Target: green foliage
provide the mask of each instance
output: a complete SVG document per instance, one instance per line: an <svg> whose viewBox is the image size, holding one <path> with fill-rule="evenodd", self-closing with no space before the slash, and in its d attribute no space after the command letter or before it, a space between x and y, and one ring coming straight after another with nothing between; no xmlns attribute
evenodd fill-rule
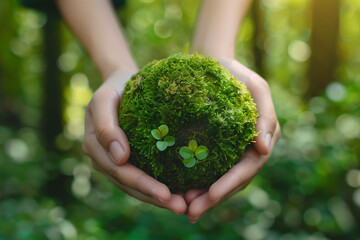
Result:
<svg viewBox="0 0 360 240"><path fill-rule="evenodd" d="M194 153L189 147L183 146L185 147L181 147L179 152L182 158L183 157L185 159L187 159L193 157L194 157Z"/></svg>
<svg viewBox="0 0 360 240"><path fill-rule="evenodd" d="M208 156L209 150L204 146L197 146L197 142L195 140L191 140L188 145L189 146L185 146L181 147L179 153L183 160L184 165L189 168L194 167L197 162L197 160L204 160Z"/></svg>
<svg viewBox="0 0 360 240"><path fill-rule="evenodd" d="M186 168L190 168L194 166L195 166L196 162L197 162L195 157L189 157L191 158L187 158L183 160L184 166L188 167Z"/></svg>
<svg viewBox="0 0 360 240"><path fill-rule="evenodd" d="M171 136L167 136L164 138L164 142L166 142L167 146L173 146L175 143L175 138Z"/></svg>
<svg viewBox="0 0 360 240"><path fill-rule="evenodd" d="M168 185L171 191L184 191L190 188L207 188L239 160L246 146L251 143L255 134L255 124L257 116L256 108L246 87L215 60L198 55L175 54L165 59L148 64L127 83L119 111L119 119L126 134L127 134L132 151L130 158L130 162L142 169L150 175ZM158 140L156 146L160 152L154 151L153 142L148 136L149 129L153 129L151 133L152 137ZM163 139L170 129L175 139ZM169 124L154 129L154 126L158 126L165 121ZM175 148L167 149L169 144L173 144ZM209 154L209 159L205 161L198 161L206 159ZM198 147L197 142L203 145Z"/></svg>
<svg viewBox="0 0 360 240"><path fill-rule="evenodd" d="M196 150L195 152L195 156L198 160L202 160L206 159L207 155L208 157L209 149L208 151L207 147L203 146L199 146Z"/></svg>
<svg viewBox="0 0 360 240"><path fill-rule="evenodd" d="M314 1L259 1L260 6L256 6L260 11L257 21L250 17L246 18L242 24L237 44L236 58L242 63L258 71L269 82L276 110L282 129L282 135L269 160L247 188L211 210L201 218L197 224L190 224L185 216L178 216L168 211L134 199L121 191L104 175L91 169L90 159L82 153L81 147L83 114L79 104L86 104L89 100L80 98L85 88L78 86L87 78L86 87L95 90L101 82L98 72L72 35L62 27L62 52L58 62L66 90L63 95L67 102L64 108L64 132L57 137L56 152L45 150L40 118L42 113L43 77L46 64L43 60L43 26L47 18L44 14L19 7L14 0L0 1L0 19L2 30L0 43L0 239L12 240L19 239L35 240L46 239L112 240L117 239L131 240L138 239L158 240L165 239L248 240L301 239L324 240L337 239L358 240L360 235L360 177L359 104L360 80L359 55L360 37L356 24L360 15L359 0L346 0L341 2L338 54L342 57L336 70L336 84L324 89L324 94L305 100L302 96L307 89L308 61L299 62L297 56L306 56L304 45L309 44L312 23L307 19ZM182 50L191 37L198 7L201 1L132 0L123 10L121 16L132 51L140 66L154 59L159 59ZM155 141L148 131L169 121L164 121L148 129L146 133L155 151L165 155L156 148ZM197 135L197 123L190 128L181 130ZM196 138L184 139L181 146L187 146L190 139L195 139L200 144L208 146ZM254 47L260 47L263 57L254 56ZM178 85L169 84L169 94L177 91ZM259 60L263 67L253 65ZM72 125L68 125L70 116L73 120Z"/></svg>
<svg viewBox="0 0 360 240"><path fill-rule="evenodd" d="M157 129L153 129L151 132L152 135L155 139L160 140L161 140L161 134L159 130Z"/></svg>
<svg viewBox="0 0 360 240"><path fill-rule="evenodd" d="M166 148L174 145L175 143L175 138L171 136L165 136L168 134L169 130L167 126L168 125L162 125L157 128L158 129L154 129L151 131L151 135L157 140L156 145L159 150L162 151L166 150Z"/></svg>
<svg viewBox="0 0 360 240"><path fill-rule="evenodd" d="M158 128L158 132L159 131L162 138L167 135L167 134L169 131L168 127L166 125L162 125Z"/></svg>

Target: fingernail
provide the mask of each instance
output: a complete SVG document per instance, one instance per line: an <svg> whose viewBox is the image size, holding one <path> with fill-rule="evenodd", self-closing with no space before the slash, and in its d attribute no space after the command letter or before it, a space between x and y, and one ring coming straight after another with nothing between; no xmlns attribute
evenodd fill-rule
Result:
<svg viewBox="0 0 360 240"><path fill-rule="evenodd" d="M198 221L200 217L198 216L199 217L191 218L190 222L193 224L194 224Z"/></svg>
<svg viewBox="0 0 360 240"><path fill-rule="evenodd" d="M177 211L172 211L176 214L178 215L182 215L184 214Z"/></svg>
<svg viewBox="0 0 360 240"><path fill-rule="evenodd" d="M266 137L265 141L268 153L270 153L271 144L271 140L272 136L269 132L267 135L266 133Z"/></svg>
<svg viewBox="0 0 360 240"><path fill-rule="evenodd" d="M119 165L121 161L123 156L123 150L121 146L117 141L113 141L110 145L109 147L110 157L114 164Z"/></svg>
<svg viewBox="0 0 360 240"><path fill-rule="evenodd" d="M159 201L163 203L167 203L168 202L160 198L158 198Z"/></svg>

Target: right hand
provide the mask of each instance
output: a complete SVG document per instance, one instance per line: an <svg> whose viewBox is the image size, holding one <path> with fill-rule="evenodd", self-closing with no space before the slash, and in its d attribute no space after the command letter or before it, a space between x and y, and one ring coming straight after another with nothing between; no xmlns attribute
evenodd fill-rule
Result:
<svg viewBox="0 0 360 240"><path fill-rule="evenodd" d="M247 148L240 161L215 182L211 186L207 191L203 189L192 189L185 193L184 197L189 206L187 216L191 222L195 222L210 209L216 206L239 191L245 188L259 172L269 158L275 144L280 136L280 126L278 122L273 104L269 87L264 79L234 59L230 58L223 58L218 61L233 74L236 78L244 83L250 92L253 99L257 106L257 110L259 114L255 128L259 135L255 137L255 143L251 146Z"/></svg>
<svg viewBox="0 0 360 240"><path fill-rule="evenodd" d="M130 155L130 147L126 136L124 132L120 127L118 121L118 111L125 85L133 73L121 70L117 70L104 82L94 94L86 109L85 124L85 133L83 145L83 150L92 160L93 168L101 172L105 175L120 189L126 193L140 200L169 210L177 214L185 214L187 210L187 205L182 195L172 194L166 185L156 180L138 168L127 162Z"/></svg>

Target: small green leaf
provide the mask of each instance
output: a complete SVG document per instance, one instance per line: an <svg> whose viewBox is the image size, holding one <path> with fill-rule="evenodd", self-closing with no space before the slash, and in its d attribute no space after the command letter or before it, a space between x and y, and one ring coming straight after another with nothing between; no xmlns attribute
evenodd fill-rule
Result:
<svg viewBox="0 0 360 240"><path fill-rule="evenodd" d="M161 137L165 137L168 133L169 130L167 125L162 125L157 129L160 131L161 135Z"/></svg>
<svg viewBox="0 0 360 240"><path fill-rule="evenodd" d="M185 147L181 147L179 152L180 154L183 159L187 159L193 157L194 157L194 153L192 151L189 147L183 146Z"/></svg>
<svg viewBox="0 0 360 240"><path fill-rule="evenodd" d="M196 163L196 159L193 157L185 159L184 158L183 164L188 168L189 168L193 167Z"/></svg>
<svg viewBox="0 0 360 240"><path fill-rule="evenodd" d="M171 136L167 136L164 138L164 142L168 143L167 144L167 146L173 146L175 143L175 138Z"/></svg>
<svg viewBox="0 0 360 240"><path fill-rule="evenodd" d="M197 146L197 142L195 140L191 140L188 145L191 150L195 153Z"/></svg>
<svg viewBox="0 0 360 240"><path fill-rule="evenodd" d="M207 147L203 146L199 146L196 150L195 155L198 160L202 160L207 158L205 157L207 157L209 152Z"/></svg>
<svg viewBox="0 0 360 240"><path fill-rule="evenodd" d="M161 141L157 141L156 145L157 147L160 151L164 151L168 146L167 142Z"/></svg>
<svg viewBox="0 0 360 240"><path fill-rule="evenodd" d="M155 139L160 140L161 140L161 135L159 130L155 129L154 128L151 132L152 135Z"/></svg>

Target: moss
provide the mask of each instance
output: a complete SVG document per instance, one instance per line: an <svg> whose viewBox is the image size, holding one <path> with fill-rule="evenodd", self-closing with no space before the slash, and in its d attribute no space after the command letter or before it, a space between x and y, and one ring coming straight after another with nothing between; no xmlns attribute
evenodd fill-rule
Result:
<svg viewBox="0 0 360 240"><path fill-rule="evenodd" d="M146 66L130 79L126 86L119 111L119 122L128 137L131 148L130 162L158 180L166 184L172 192L183 191L193 188L207 188L229 169L237 163L248 144L252 143L256 135L255 128L256 119L258 116L255 105L246 87L215 60L195 54L193 55L175 54L166 59L152 62ZM199 161L191 168L184 166L182 158L179 153L180 147L188 146L189 140L195 140L199 146L206 146L209 151L207 158ZM168 135L175 137L175 144L161 151L156 147L157 140L152 136L151 131L164 124L168 126Z"/></svg>

